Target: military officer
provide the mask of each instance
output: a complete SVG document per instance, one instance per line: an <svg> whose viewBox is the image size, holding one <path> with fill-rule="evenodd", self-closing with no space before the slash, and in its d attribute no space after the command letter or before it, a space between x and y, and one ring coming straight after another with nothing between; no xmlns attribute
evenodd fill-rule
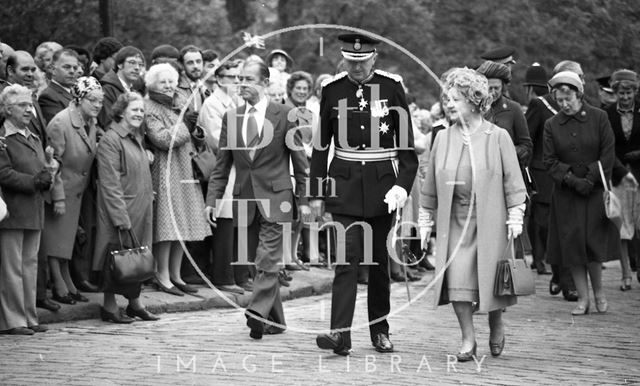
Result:
<svg viewBox="0 0 640 386"><path fill-rule="evenodd" d="M414 148L411 121L400 76L373 69L377 56L375 45L380 41L360 34L345 34L338 37L342 44L341 50L346 70L323 83L320 112L320 131L312 155L310 179L311 207L318 217L326 210L331 213L339 231L346 229L346 256L338 256L332 290L331 333L318 335L316 342L321 349L330 349L340 355L349 355L351 348L350 330L356 301L358 264L360 260L370 263L368 283L368 314L371 342L378 352L393 352L393 345L389 339L389 326L386 318L390 309L390 286L386 240L391 227L395 210L403 206L416 174L418 162ZM328 148L332 140L335 147L335 154L327 171Z"/></svg>

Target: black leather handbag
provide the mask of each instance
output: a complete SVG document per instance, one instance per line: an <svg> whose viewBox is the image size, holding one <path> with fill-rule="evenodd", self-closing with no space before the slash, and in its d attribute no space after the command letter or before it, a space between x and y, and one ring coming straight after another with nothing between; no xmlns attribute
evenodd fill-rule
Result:
<svg viewBox="0 0 640 386"><path fill-rule="evenodd" d="M140 283L153 277L155 271L154 258L150 249L146 246L141 246L132 230L127 231L132 241L132 248L126 249L122 241L122 231L118 230L118 234L120 243L120 249L111 251L109 258L110 269L113 281L117 283Z"/></svg>

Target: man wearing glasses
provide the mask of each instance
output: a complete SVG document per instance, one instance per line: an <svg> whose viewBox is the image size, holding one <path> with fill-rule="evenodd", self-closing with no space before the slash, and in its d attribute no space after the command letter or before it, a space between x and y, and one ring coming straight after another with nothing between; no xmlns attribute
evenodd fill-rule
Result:
<svg viewBox="0 0 640 386"><path fill-rule="evenodd" d="M100 81L103 88L104 96L104 100L103 107L98 118L99 125L106 131L111 121L111 109L118 96L126 91L135 91L144 93L143 78L145 70L145 61L144 56L138 48L131 46L125 46L118 51L115 56L115 67L104 76Z"/></svg>

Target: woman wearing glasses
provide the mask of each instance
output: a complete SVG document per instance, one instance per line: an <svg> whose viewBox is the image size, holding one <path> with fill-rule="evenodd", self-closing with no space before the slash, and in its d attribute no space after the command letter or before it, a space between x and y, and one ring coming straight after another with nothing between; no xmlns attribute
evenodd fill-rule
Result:
<svg viewBox="0 0 640 386"><path fill-rule="evenodd" d="M83 194L88 185L92 166L97 150L96 140L99 130L96 124L96 119L101 109L104 97L101 85L92 77L80 77L72 90L74 98L70 105L55 116L46 128L47 135L55 154L62 164L60 178L55 179L51 194L51 200L45 207L45 224L41 247L49 258L49 265L54 286L53 291L53 299L61 303L74 304L78 301L87 302L87 298L80 294L72 281L69 269L69 261L72 256L75 238L79 220Z"/></svg>
<svg viewBox="0 0 640 386"><path fill-rule="evenodd" d="M0 224L0 333L19 335L32 335L36 332L45 332L47 327L39 325L36 306L37 257L44 220L44 196L51 186L54 174L57 173L57 162L53 160L47 165L40 138L29 130L28 126L32 116L33 107L31 90L17 84L6 87L0 95L0 110L5 120L0 129L0 136L5 137L5 147L0 147L0 185L4 199L11 213Z"/></svg>

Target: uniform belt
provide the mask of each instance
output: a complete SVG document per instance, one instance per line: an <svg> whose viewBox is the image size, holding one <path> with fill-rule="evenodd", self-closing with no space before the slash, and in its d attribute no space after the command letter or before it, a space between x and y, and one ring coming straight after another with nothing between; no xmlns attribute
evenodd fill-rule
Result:
<svg viewBox="0 0 640 386"><path fill-rule="evenodd" d="M388 149L364 150L350 150L335 148L335 156L339 159L349 161L362 161L371 162L376 161L397 160L398 156L398 150Z"/></svg>

